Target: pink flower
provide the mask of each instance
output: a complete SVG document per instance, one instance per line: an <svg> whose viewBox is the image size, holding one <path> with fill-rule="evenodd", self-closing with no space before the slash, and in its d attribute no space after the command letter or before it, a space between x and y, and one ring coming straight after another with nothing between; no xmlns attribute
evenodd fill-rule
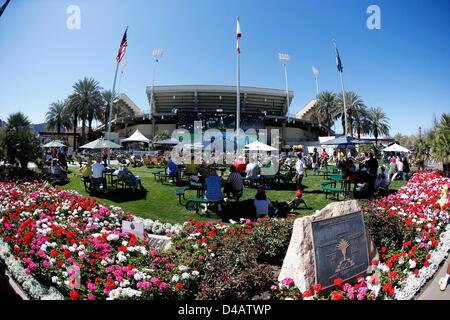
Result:
<svg viewBox="0 0 450 320"><path fill-rule="evenodd" d="M288 277L289 278L286 278L282 280L282 284L286 286L286 287L290 287L294 285L294 281L293 279Z"/></svg>
<svg viewBox="0 0 450 320"><path fill-rule="evenodd" d="M96 285L92 283L89 283L88 282L87 287L89 291L95 291L97 289Z"/></svg>
<svg viewBox="0 0 450 320"><path fill-rule="evenodd" d="M164 291L168 289L168 284L164 282L161 282L159 285L159 287L160 291Z"/></svg>
<svg viewBox="0 0 450 320"><path fill-rule="evenodd" d="M150 282L154 284L158 284L162 281L160 279L156 277L152 277L150 281Z"/></svg>

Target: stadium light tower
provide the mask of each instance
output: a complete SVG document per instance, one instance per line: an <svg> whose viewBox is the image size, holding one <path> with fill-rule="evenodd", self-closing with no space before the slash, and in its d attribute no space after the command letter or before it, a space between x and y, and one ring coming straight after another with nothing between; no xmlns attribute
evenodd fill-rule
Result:
<svg viewBox="0 0 450 320"><path fill-rule="evenodd" d="M290 59L290 58L289 54L283 53L279 53L279 57L280 63L281 61L284 66L285 79L287 106L288 122L290 121L289 116L289 95L288 84L287 67L287 63Z"/></svg>
<svg viewBox="0 0 450 320"><path fill-rule="evenodd" d="M154 88L156 73L156 66L163 54L164 50L163 48L157 48L152 51L152 55L154 59L153 73L152 84L150 102L150 109L149 116L152 112L153 102Z"/></svg>

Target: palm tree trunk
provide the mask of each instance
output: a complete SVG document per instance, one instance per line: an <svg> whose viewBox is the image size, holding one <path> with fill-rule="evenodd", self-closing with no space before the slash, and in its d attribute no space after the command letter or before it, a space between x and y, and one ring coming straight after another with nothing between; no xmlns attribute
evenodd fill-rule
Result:
<svg viewBox="0 0 450 320"><path fill-rule="evenodd" d="M77 133L76 135L78 120L76 115L74 116L73 125L73 138L74 140L73 145L74 143L73 148L74 149L73 151L75 152L77 148Z"/></svg>
<svg viewBox="0 0 450 320"><path fill-rule="evenodd" d="M86 140L85 139L86 131L86 120L84 119L82 119L82 141Z"/></svg>

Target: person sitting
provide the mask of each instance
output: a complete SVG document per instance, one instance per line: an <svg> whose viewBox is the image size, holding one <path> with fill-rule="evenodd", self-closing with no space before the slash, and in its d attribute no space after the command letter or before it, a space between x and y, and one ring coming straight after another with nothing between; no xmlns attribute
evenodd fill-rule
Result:
<svg viewBox="0 0 450 320"><path fill-rule="evenodd" d="M246 179L252 180L256 180L257 179L260 172L260 170L259 165L255 162L251 162L247 164L246 169Z"/></svg>
<svg viewBox="0 0 450 320"><path fill-rule="evenodd" d="M51 171L52 175L56 176L67 175L67 171L63 169L61 165L57 159L53 159L51 167Z"/></svg>
<svg viewBox="0 0 450 320"><path fill-rule="evenodd" d="M269 215L270 208L273 208L272 202L268 199L264 188L260 187L257 192L255 196L254 204L256 211L256 217L259 218L264 217Z"/></svg>
<svg viewBox="0 0 450 320"><path fill-rule="evenodd" d="M89 189L90 188L92 187L92 161L90 157L89 156L87 164L83 167L80 168L80 172L82 177L86 183Z"/></svg>
<svg viewBox="0 0 450 320"><path fill-rule="evenodd" d="M45 156L44 161L47 165L51 165L53 159L52 154L50 151L48 151Z"/></svg>
<svg viewBox="0 0 450 320"><path fill-rule="evenodd" d="M103 188L103 192L107 193L108 192L106 180L103 176L103 174L106 170L105 166L101 163L101 159L97 158L95 163L92 167L92 172L93 170L92 177L93 185L96 186L94 185L102 184Z"/></svg>
<svg viewBox="0 0 450 320"><path fill-rule="evenodd" d="M167 165L167 169L169 177L175 180L176 181L178 181L178 177L179 171L177 164L173 161L171 157L170 157L168 162Z"/></svg>
<svg viewBox="0 0 450 320"><path fill-rule="evenodd" d="M205 197L207 200L215 202L219 202L223 199L223 195L221 191L222 182L221 178L217 175L217 173L215 169L210 169L208 177L205 180L205 184L206 188ZM218 203L217 208L218 212L222 212L222 208L220 203ZM205 213L208 209L208 204L206 204L205 209Z"/></svg>
<svg viewBox="0 0 450 320"><path fill-rule="evenodd" d="M302 191L298 188L295 193L295 195L294 199L289 202L275 202L274 205L274 215L277 217L285 217L292 211L297 209L300 205L300 204L304 203L306 208L306 203L302 198Z"/></svg>
<svg viewBox="0 0 450 320"><path fill-rule="evenodd" d="M231 193L232 193L234 197L238 198L242 196L244 187L243 184L243 180L242 176L238 173L236 168L233 164L230 168L230 174L228 178L224 189L224 193L225 193L227 198L228 196L229 198Z"/></svg>
<svg viewBox="0 0 450 320"><path fill-rule="evenodd" d="M237 173L242 175L246 168L246 164L241 156L239 156L233 163L233 164L236 168L236 171Z"/></svg>
<svg viewBox="0 0 450 320"><path fill-rule="evenodd" d="M390 183L390 182L387 175L386 176L385 168L383 167L381 167L381 173L380 173L375 181L375 190L377 191L381 188L387 189L389 187Z"/></svg>
<svg viewBox="0 0 450 320"><path fill-rule="evenodd" d="M133 193L137 188L138 187L142 189L142 187L141 180L139 176L135 176L132 172L129 171L126 165L122 165L120 169L118 170L117 175L119 181L123 181L124 182L132 187Z"/></svg>

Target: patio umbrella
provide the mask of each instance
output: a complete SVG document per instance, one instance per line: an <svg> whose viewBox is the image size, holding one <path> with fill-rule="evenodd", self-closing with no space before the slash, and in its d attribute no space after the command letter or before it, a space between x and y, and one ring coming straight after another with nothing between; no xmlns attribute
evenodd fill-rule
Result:
<svg viewBox="0 0 450 320"><path fill-rule="evenodd" d="M383 149L384 152L411 152L410 150L396 143L395 143L390 146Z"/></svg>
<svg viewBox="0 0 450 320"><path fill-rule="evenodd" d="M361 140L351 136L342 136L337 138L326 141L321 143L323 145L348 145L367 144L372 144L372 142L365 140Z"/></svg>
<svg viewBox="0 0 450 320"><path fill-rule="evenodd" d="M58 140L53 140L55 141L52 141L42 146L44 148L48 148L61 147L65 147L65 145Z"/></svg>
<svg viewBox="0 0 450 320"><path fill-rule="evenodd" d="M180 143L180 141L176 139L172 138L168 139L166 139L158 141L155 141L154 144L165 145L176 145Z"/></svg>
<svg viewBox="0 0 450 320"><path fill-rule="evenodd" d="M251 143L246 145L245 144L245 149L251 151L277 151L278 149L272 147L259 141L255 141Z"/></svg>
<svg viewBox="0 0 450 320"><path fill-rule="evenodd" d="M113 149L117 149L121 148L121 146L109 140L106 140L102 138L98 138L100 139L95 140L84 145L79 148L88 149L101 149L106 148Z"/></svg>

